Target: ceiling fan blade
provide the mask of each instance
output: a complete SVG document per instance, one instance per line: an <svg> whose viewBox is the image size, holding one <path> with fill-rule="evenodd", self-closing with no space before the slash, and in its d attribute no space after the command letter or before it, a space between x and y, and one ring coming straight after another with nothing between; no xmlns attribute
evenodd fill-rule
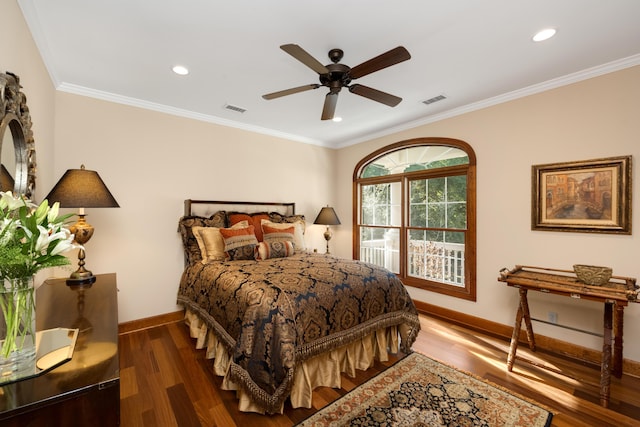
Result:
<svg viewBox="0 0 640 427"><path fill-rule="evenodd" d="M268 100L274 99L280 97L297 93L309 90L320 88L320 84L310 84L306 85L288 89L263 95L263 99Z"/></svg>
<svg viewBox="0 0 640 427"><path fill-rule="evenodd" d="M334 116L338 98L338 92L329 92L326 96L321 118L321 120L332 120Z"/></svg>
<svg viewBox="0 0 640 427"><path fill-rule="evenodd" d="M352 68L351 67L350 76L352 79L356 79L385 68L407 60L411 58L411 56L407 50L403 47L399 46Z"/></svg>
<svg viewBox="0 0 640 427"><path fill-rule="evenodd" d="M353 93L370 99L384 104L389 106L394 107L399 104L402 100L402 98L377 90L370 87L358 84L354 84L349 87L349 91Z"/></svg>
<svg viewBox="0 0 640 427"><path fill-rule="evenodd" d="M326 74L330 71L322 64L302 48L295 44L286 44L279 47L288 53L296 59L315 71L319 74Z"/></svg>

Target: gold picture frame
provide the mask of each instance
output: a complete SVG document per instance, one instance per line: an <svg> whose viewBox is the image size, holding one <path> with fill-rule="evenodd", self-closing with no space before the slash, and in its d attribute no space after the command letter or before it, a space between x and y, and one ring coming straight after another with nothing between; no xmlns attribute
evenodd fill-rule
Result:
<svg viewBox="0 0 640 427"><path fill-rule="evenodd" d="M632 164L631 156L615 157L591 160L549 164L532 166L532 230L578 232L621 234L631 234Z"/></svg>

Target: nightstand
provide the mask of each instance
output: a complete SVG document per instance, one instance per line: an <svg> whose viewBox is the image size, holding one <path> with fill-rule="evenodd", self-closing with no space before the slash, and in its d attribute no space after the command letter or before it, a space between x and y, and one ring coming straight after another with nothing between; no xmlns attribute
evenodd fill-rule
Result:
<svg viewBox="0 0 640 427"><path fill-rule="evenodd" d="M0 426L118 426L120 421L117 292L115 274L103 274L89 287L72 287L66 285L66 279L54 279L45 281L36 291L36 329L41 330L59 327L80 329L72 360L41 376L0 387Z"/></svg>

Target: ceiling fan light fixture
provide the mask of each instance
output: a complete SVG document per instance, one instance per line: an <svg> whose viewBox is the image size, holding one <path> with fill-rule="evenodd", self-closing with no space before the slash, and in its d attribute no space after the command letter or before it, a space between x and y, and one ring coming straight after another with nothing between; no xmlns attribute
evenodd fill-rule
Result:
<svg viewBox="0 0 640 427"><path fill-rule="evenodd" d="M328 88L329 92L325 94L325 100L320 120L328 120L339 121L334 117L338 96L342 88L348 88L349 92L389 106L394 107L401 102L402 98L381 91L361 84L351 84L352 80L359 78L410 59L411 55L404 47L399 46L366 61L352 68L340 62L344 53L341 49L334 48L329 51L329 57L333 64L326 65L322 64L302 48L295 44L280 45L281 49L317 73L320 83L305 85L262 95L263 99L270 100L308 90L324 87Z"/></svg>
<svg viewBox="0 0 640 427"><path fill-rule="evenodd" d="M331 120L334 122L340 122L342 121L342 117L335 117Z"/></svg>
<svg viewBox="0 0 640 427"><path fill-rule="evenodd" d="M546 28L536 33L532 38L533 42L539 42L547 40L552 37L556 34L556 29L552 28Z"/></svg>
<svg viewBox="0 0 640 427"><path fill-rule="evenodd" d="M184 66L180 65L175 65L172 69L172 70L174 73L182 76L187 75L189 74L189 70Z"/></svg>

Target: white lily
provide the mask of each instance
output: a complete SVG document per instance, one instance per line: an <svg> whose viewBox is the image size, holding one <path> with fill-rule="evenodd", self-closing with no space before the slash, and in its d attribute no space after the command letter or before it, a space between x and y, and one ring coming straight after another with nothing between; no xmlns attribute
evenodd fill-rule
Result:
<svg viewBox="0 0 640 427"><path fill-rule="evenodd" d="M14 197L11 191L5 192L0 192L0 209L6 208L10 211L16 210L25 205L25 200L20 197ZM27 203L27 206L32 206L32 203Z"/></svg>
<svg viewBox="0 0 640 427"><path fill-rule="evenodd" d="M57 217L58 217L59 209L59 202L55 202L50 208L47 215L47 219L49 223L54 222Z"/></svg>
<svg viewBox="0 0 640 427"><path fill-rule="evenodd" d="M0 222L0 231L2 231L6 229L9 229L6 231L10 231L11 229L15 229L16 227L15 221L12 220L8 218L3 218Z"/></svg>
<svg viewBox="0 0 640 427"><path fill-rule="evenodd" d="M52 255L62 252L64 248L57 248L70 237L70 233L66 230L61 230L57 232L53 233L52 230L47 229L44 227L39 225L37 226L39 233L39 235L36 242L35 251L42 254L47 252L48 249L51 242L58 240L59 241L54 250L58 249L55 254L52 250ZM71 243L65 248L68 249L72 248Z"/></svg>
<svg viewBox="0 0 640 427"><path fill-rule="evenodd" d="M36 253L42 253L46 251L48 247L50 240L49 230L39 225L38 224L37 228L39 232L34 248Z"/></svg>
<svg viewBox="0 0 640 427"><path fill-rule="evenodd" d="M13 237L13 233L15 232L16 226L15 222L7 218L3 218L0 222L0 246L6 245Z"/></svg>
<svg viewBox="0 0 640 427"><path fill-rule="evenodd" d="M74 244L73 235L70 236L72 236L71 240L68 239L64 240L60 240L53 249L51 253L52 256L60 254L69 251L69 250L78 248L83 249L82 245L79 245L75 243Z"/></svg>

